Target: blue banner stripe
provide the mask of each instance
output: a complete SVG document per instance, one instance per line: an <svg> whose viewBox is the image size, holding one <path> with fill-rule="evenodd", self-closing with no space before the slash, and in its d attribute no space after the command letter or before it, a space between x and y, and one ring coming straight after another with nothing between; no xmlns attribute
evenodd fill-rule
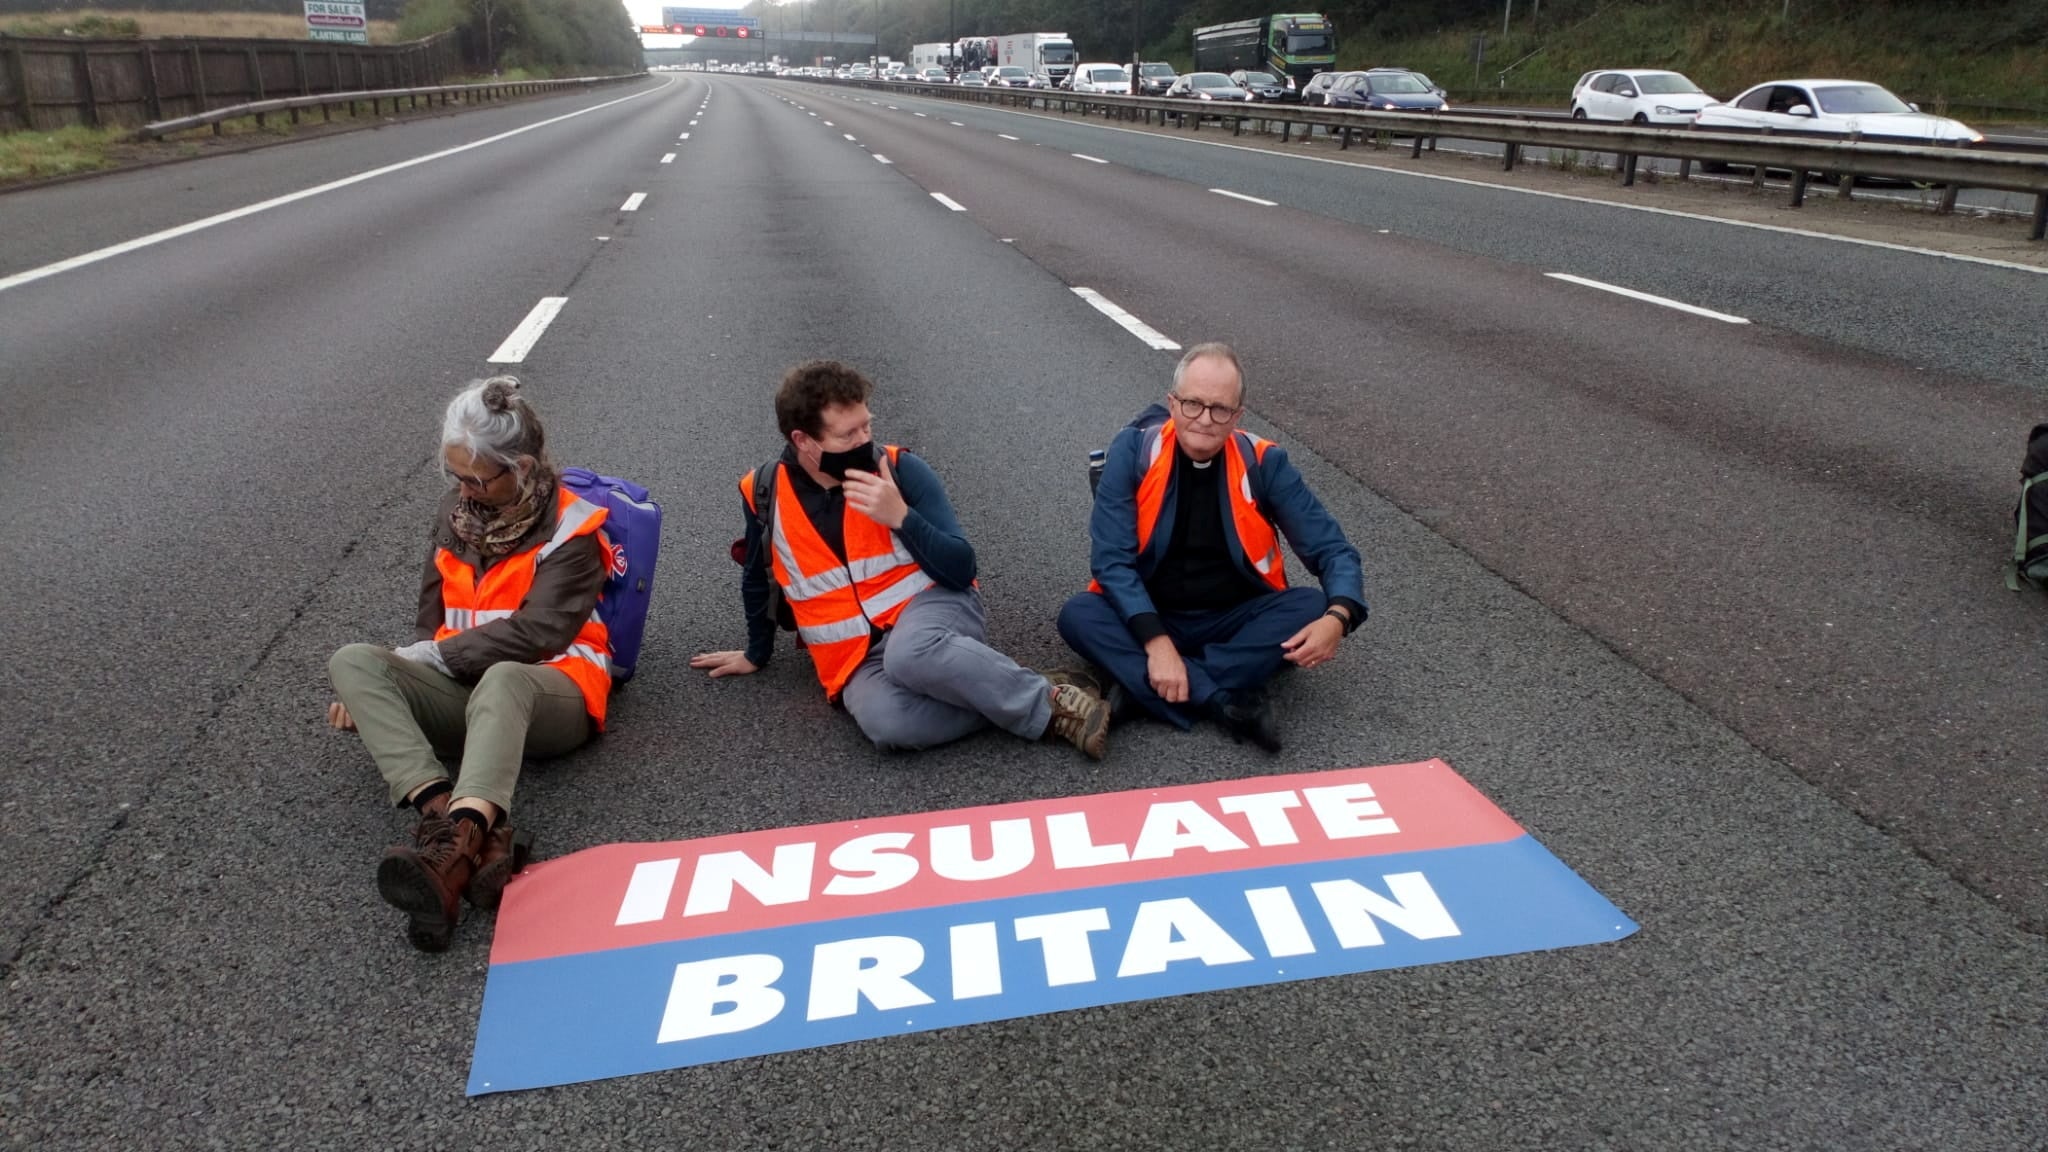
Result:
<svg viewBox="0 0 2048 1152"><path fill-rule="evenodd" d="M596 1079L872 1038L1157 997L1603 942L1628 936L1637 926L1527 835L1497 844L1207 874L858 917L495 966L489 973L469 1088L471 1095Z"/></svg>

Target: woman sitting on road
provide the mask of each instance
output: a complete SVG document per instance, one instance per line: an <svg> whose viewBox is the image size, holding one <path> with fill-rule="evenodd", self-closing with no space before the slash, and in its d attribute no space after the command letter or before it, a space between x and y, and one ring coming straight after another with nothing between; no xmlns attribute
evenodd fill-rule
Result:
<svg viewBox="0 0 2048 1152"><path fill-rule="evenodd" d="M410 915L409 938L422 951L447 949L465 896L477 909L494 910L514 866L513 835L506 819L523 757L559 756L581 745L603 724L610 685L608 632L595 611L606 568L598 530L607 512L560 486L540 421L509 375L469 384L447 406L439 451L451 488L438 506L419 595L416 642L394 650L360 642L340 649L329 661L330 677L339 700L328 709L333 727L358 731L389 787L392 803L416 809L420 820L411 838L385 851L376 879L383 899ZM452 782L441 758L461 760Z"/></svg>

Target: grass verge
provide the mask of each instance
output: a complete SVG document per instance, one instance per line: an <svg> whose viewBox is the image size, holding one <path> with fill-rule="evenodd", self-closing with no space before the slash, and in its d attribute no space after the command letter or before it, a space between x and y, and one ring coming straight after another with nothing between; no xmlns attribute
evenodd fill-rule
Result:
<svg viewBox="0 0 2048 1152"><path fill-rule="evenodd" d="M125 131L113 128L99 129L74 126L51 132L23 132L0 134L0 184L43 179L99 170L119 162L111 152L128 137Z"/></svg>
<svg viewBox="0 0 2048 1152"><path fill-rule="evenodd" d="M23 36L74 36L84 38L159 37L307 39L304 16L292 14L228 11L198 12L88 9L42 13L0 18L0 30ZM374 44L397 43L397 21L369 21L369 40Z"/></svg>

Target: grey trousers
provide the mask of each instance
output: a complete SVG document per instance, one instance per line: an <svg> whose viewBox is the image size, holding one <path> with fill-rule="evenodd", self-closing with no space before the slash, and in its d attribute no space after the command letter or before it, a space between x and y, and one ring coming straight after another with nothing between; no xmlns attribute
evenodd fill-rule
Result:
<svg viewBox="0 0 2048 1152"><path fill-rule="evenodd" d="M985 618L978 591L954 591L934 586L911 598L891 631L878 638L842 692L841 702L875 746L885 751L924 749L951 742L991 724L1028 740L1041 738L1051 718L1049 681L987 645Z"/></svg>
<svg viewBox="0 0 2048 1152"><path fill-rule="evenodd" d="M484 799L507 814L524 757L548 758L570 751L587 741L593 728L580 690L566 674L552 667L509 663L493 664L472 688L432 668L398 657L390 649L361 643L343 646L329 660L330 679L387 784L394 807L422 785L448 778L442 759L461 759L450 799Z"/></svg>

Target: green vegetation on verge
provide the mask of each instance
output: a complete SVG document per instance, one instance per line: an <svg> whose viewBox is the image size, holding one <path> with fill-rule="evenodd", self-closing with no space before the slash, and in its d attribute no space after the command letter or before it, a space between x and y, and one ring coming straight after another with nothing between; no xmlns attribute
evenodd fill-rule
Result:
<svg viewBox="0 0 2048 1152"><path fill-rule="evenodd" d="M0 183L47 178L98 170L114 162L108 155L109 148L127 137L121 129L98 129L74 126L51 132L21 132L0 134Z"/></svg>
<svg viewBox="0 0 2048 1152"><path fill-rule="evenodd" d="M523 70L530 78L638 69L643 63L640 41L617 0L408 0L400 16L401 39L419 38L450 29L458 30L466 60L485 73Z"/></svg>

